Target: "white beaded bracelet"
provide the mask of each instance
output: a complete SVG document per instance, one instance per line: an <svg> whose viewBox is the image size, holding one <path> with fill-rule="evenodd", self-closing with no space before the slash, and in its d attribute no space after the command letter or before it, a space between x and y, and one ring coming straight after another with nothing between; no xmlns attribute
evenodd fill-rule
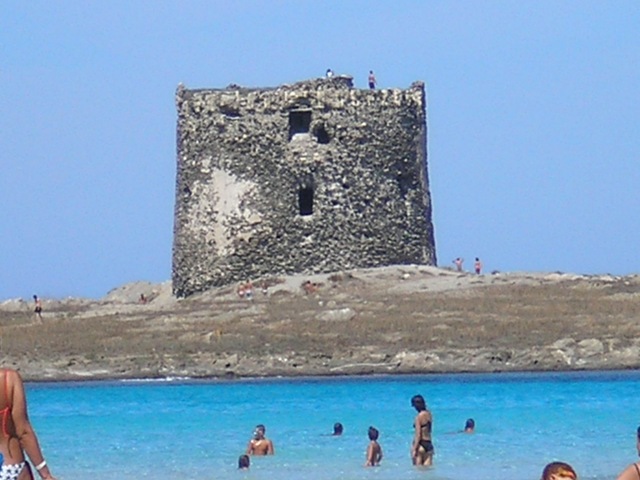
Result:
<svg viewBox="0 0 640 480"><path fill-rule="evenodd" d="M41 463L36 466L35 467L36 470L39 471L43 469L47 464L46 460L43 460Z"/></svg>

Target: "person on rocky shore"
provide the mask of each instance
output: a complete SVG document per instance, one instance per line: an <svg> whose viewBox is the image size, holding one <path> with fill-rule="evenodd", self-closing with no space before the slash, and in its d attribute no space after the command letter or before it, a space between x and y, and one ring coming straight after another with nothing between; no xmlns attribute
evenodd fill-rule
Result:
<svg viewBox="0 0 640 480"><path fill-rule="evenodd" d="M42 320L42 303L40 299L37 295L33 294L34 304L34 311L38 317L41 322Z"/></svg>
<svg viewBox="0 0 640 480"><path fill-rule="evenodd" d="M482 270L482 263L478 257L475 258L474 267L475 273L478 275L480 275Z"/></svg>
<svg viewBox="0 0 640 480"><path fill-rule="evenodd" d="M252 301L254 293L253 292L254 288L253 284L251 280L247 280L245 284L245 298Z"/></svg>
<svg viewBox="0 0 640 480"><path fill-rule="evenodd" d="M463 272L463 265L464 259L460 257L457 257L453 262L456 268L456 271L459 272Z"/></svg>
<svg viewBox="0 0 640 480"><path fill-rule="evenodd" d="M246 453L248 455L259 455L257 456L271 455L275 454L274 446L272 441L266 438L266 427L260 423L255 429L253 438L249 442Z"/></svg>
<svg viewBox="0 0 640 480"><path fill-rule="evenodd" d="M2 430L0 434L0 452L4 458L0 470L0 480L33 480L31 469L25 458L25 451L42 480L56 480L51 473L42 453L36 434L28 418L26 398L23 382L19 373L12 369L0 369L0 414L2 418Z"/></svg>
<svg viewBox="0 0 640 480"><path fill-rule="evenodd" d="M415 418L414 423L414 436L411 453L413 464L419 466L431 466L433 462L434 449L432 441L432 431L433 417L430 411L427 409L425 401L422 395L414 395L411 400L411 405L415 408L418 413Z"/></svg>

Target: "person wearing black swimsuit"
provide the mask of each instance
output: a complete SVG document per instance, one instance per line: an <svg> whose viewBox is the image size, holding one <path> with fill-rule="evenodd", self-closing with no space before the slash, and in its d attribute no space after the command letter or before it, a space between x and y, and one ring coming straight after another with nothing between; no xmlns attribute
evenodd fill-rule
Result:
<svg viewBox="0 0 640 480"><path fill-rule="evenodd" d="M427 408L424 398L420 395L414 395L411 400L411 404L418 412L414 422L414 435L411 452L413 464L420 466L431 466L433 462L434 449L432 441L432 431L433 417L431 413Z"/></svg>

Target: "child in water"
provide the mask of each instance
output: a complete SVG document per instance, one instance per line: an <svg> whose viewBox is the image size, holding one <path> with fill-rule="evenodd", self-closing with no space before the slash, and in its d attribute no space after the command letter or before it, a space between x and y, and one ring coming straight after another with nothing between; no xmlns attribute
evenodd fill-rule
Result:
<svg viewBox="0 0 640 480"><path fill-rule="evenodd" d="M250 465L250 458L248 455L244 454L240 456L238 460L238 469L245 470L249 469Z"/></svg>
<svg viewBox="0 0 640 480"><path fill-rule="evenodd" d="M378 466L383 457L382 448L378 442L379 432L376 428L370 426L368 430L368 435L370 442L367 449L366 458L366 462L365 466Z"/></svg>
<svg viewBox="0 0 640 480"><path fill-rule="evenodd" d="M578 480L577 474L571 465L563 462L553 462L546 465L543 471L542 475L541 480Z"/></svg>
<svg viewBox="0 0 640 480"><path fill-rule="evenodd" d="M470 419L467 419L462 433L470 434L474 433L475 429L475 422L472 418L468 418Z"/></svg>

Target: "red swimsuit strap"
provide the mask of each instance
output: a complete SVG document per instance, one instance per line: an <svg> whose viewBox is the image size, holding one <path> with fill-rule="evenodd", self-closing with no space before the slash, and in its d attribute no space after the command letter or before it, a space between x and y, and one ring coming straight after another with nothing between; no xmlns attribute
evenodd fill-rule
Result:
<svg viewBox="0 0 640 480"><path fill-rule="evenodd" d="M5 437L10 437L7 426L8 418L11 412L11 404L9 395L8 382L8 371L6 370L4 371L5 379L4 386L6 402L7 402L7 406L1 410L2 414L2 430Z"/></svg>

